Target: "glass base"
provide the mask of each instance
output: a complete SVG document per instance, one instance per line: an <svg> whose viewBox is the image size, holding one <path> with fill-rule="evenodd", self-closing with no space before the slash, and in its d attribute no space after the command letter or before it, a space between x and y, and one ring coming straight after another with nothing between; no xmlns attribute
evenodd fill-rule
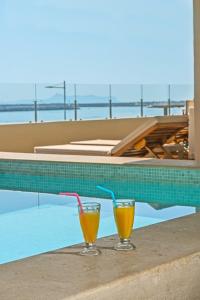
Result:
<svg viewBox="0 0 200 300"><path fill-rule="evenodd" d="M131 243L129 239L120 239L120 242L115 245L114 248L115 250L120 251L131 251L136 249L136 246L135 248L134 244Z"/></svg>
<svg viewBox="0 0 200 300"><path fill-rule="evenodd" d="M101 254L101 251L99 249L98 250L94 244L88 244L86 243L85 247L83 249L80 253L80 255L85 256L96 256Z"/></svg>

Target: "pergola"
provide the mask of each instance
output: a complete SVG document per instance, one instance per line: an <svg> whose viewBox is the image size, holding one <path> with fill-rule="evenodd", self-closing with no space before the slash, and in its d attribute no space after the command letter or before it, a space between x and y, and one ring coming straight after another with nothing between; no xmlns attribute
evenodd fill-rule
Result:
<svg viewBox="0 0 200 300"><path fill-rule="evenodd" d="M195 156L195 160L199 162L200 162L200 0L193 0L194 21L194 115L195 133L194 138L195 136L194 146Z"/></svg>

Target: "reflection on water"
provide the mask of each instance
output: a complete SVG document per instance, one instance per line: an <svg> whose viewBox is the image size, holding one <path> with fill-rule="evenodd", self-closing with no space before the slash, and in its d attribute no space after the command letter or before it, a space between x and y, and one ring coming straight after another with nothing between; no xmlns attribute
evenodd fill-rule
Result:
<svg viewBox="0 0 200 300"><path fill-rule="evenodd" d="M11 191L6 191L0 190L0 234L1 238L0 259L0 264L30 256L62 248L70 245L74 245L83 242L83 237L80 227L76 201L72 198L58 195ZM192 206L180 206L160 203L155 201L152 203L136 202L134 229L146 226L193 213L199 209ZM112 201L107 199L95 199L97 201L101 203L101 217L98 237L108 236L116 233L116 228L113 215L113 208ZM82 201L95 201L93 198L82 197Z"/></svg>
<svg viewBox="0 0 200 300"><path fill-rule="evenodd" d="M16 191L0 190L0 214L4 214L6 213L29 209L30 208L41 208L46 205L53 206L51 205L70 207L77 207L77 204L73 197L67 197L58 195L43 193L37 193ZM185 202L184 205L158 202L150 202L144 201L137 201L136 203L137 211L136 209L137 215L142 216L156 218L168 219L176 217L187 214L198 212L200 211L200 206L196 206ZM104 216L110 216L112 213L112 203L111 199L93 198L86 197L82 197L82 200L87 202L94 201L94 199L102 204L102 209Z"/></svg>

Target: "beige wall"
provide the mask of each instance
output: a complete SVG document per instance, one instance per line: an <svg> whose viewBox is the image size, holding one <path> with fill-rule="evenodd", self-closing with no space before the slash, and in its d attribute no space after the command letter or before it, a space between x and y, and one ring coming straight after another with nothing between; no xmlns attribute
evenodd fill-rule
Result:
<svg viewBox="0 0 200 300"><path fill-rule="evenodd" d="M189 159L194 159L195 157L195 138L194 121L194 107L190 107L189 110Z"/></svg>
<svg viewBox="0 0 200 300"><path fill-rule="evenodd" d="M33 152L33 147L37 146L59 144L64 144L70 141L76 140L100 138L103 139L120 139L129 133L135 128L141 124L144 120L149 118L134 118L129 119L100 120L94 121L79 121L75 122L71 121L63 122L55 122L31 124L14 124L0 125L0 151L17 152Z"/></svg>

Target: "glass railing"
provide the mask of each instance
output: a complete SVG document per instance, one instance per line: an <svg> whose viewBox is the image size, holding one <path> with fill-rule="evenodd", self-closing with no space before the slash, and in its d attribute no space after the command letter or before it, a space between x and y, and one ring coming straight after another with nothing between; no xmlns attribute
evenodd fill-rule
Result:
<svg viewBox="0 0 200 300"><path fill-rule="evenodd" d="M132 85L128 84L126 85L111 85L111 89L112 109L112 116L115 118L119 118L128 117L126 118L132 117L136 117L141 116L141 89L140 85Z"/></svg>
<svg viewBox="0 0 200 300"><path fill-rule="evenodd" d="M83 85L76 85L76 91L78 107L78 114L77 112L78 119L86 120L91 119L102 119L109 118L109 85L93 84L95 85L85 85L81 84Z"/></svg>
<svg viewBox="0 0 200 300"><path fill-rule="evenodd" d="M180 115L184 113L186 101L193 99L194 91L193 85L186 84L178 85L173 84L159 85L149 85L143 84L139 85L123 84L109 84L105 85L101 84L69 84L64 81L59 83L15 84L0 84L0 123L39 122L71 120L105 119L120 118L173 115Z"/></svg>

